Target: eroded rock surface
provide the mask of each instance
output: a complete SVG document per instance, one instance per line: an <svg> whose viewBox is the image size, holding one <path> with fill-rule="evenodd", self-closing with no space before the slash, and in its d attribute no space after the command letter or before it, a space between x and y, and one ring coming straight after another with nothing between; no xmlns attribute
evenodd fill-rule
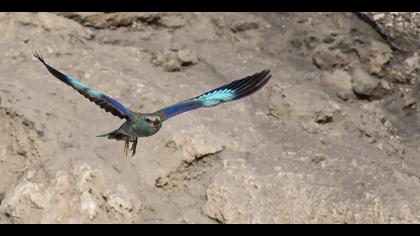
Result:
<svg viewBox="0 0 420 236"><path fill-rule="evenodd" d="M0 42L0 147L0 223L419 223L420 183L420 120L418 104L420 100L418 84L420 67L416 24L418 13L95 13L75 13L0 13L0 24L3 33ZM167 121L161 131L152 137L140 139L136 158L126 158L123 153L123 143L94 137L120 126L121 120L105 112L53 77L31 56L36 49L53 66L116 99L134 111L151 112L267 68L272 71L272 79L262 90L247 98L210 109L201 109L185 113ZM405 22L410 22L410 29L404 28Z"/></svg>

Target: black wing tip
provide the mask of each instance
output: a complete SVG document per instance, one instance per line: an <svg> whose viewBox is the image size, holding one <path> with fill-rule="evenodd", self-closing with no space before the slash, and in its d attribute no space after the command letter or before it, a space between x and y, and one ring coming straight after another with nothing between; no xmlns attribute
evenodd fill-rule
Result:
<svg viewBox="0 0 420 236"><path fill-rule="evenodd" d="M246 79L250 80L250 81L254 80L261 81L269 80L271 77L271 73L270 69L265 69L261 71L247 77Z"/></svg>
<svg viewBox="0 0 420 236"><path fill-rule="evenodd" d="M46 63L42 56L40 54L39 55L37 51L34 52L34 57L44 64L46 64Z"/></svg>
<svg viewBox="0 0 420 236"><path fill-rule="evenodd" d="M264 69L262 72L270 73L270 69Z"/></svg>
<svg viewBox="0 0 420 236"><path fill-rule="evenodd" d="M252 87L257 87L261 84L263 84L267 83L269 79L270 79L272 75L271 76L271 72L269 69L265 69L260 72L256 73L255 74L248 77L249 82L250 81L255 81L251 83L253 84L249 84L251 88Z"/></svg>
<svg viewBox="0 0 420 236"><path fill-rule="evenodd" d="M260 80L263 85L264 85L271 79L272 75L270 70L268 69L266 69L261 72L260 73Z"/></svg>
<svg viewBox="0 0 420 236"><path fill-rule="evenodd" d="M240 86L236 88L237 96L235 99L239 99L252 94L262 88L270 79L272 75L270 73L270 69L266 69L262 71L254 74L245 78L246 82L244 83Z"/></svg>
<svg viewBox="0 0 420 236"><path fill-rule="evenodd" d="M259 73L258 78L260 82L259 82L258 86L262 86L261 87L264 85L269 81L272 76L270 69L267 69L263 70L263 71Z"/></svg>
<svg viewBox="0 0 420 236"><path fill-rule="evenodd" d="M271 78L271 74L269 73L271 73L270 69L264 69L264 70L260 72L255 74L254 76L261 77L259 78L263 79L268 77L268 79Z"/></svg>

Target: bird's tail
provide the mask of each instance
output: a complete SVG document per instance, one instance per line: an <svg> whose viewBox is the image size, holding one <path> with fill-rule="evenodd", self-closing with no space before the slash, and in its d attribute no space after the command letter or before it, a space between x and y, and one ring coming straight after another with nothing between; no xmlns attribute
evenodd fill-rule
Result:
<svg viewBox="0 0 420 236"><path fill-rule="evenodd" d="M126 135L122 133L121 133L119 129L113 131L112 132L96 136L97 137L107 137L109 139L124 140L126 139Z"/></svg>

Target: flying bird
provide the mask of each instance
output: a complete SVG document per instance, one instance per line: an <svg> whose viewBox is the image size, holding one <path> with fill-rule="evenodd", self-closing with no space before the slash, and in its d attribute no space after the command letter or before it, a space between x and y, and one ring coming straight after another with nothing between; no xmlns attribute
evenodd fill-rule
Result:
<svg viewBox="0 0 420 236"><path fill-rule="evenodd" d="M124 152L127 157L130 142L133 143L130 150L133 158L136 152L138 137L147 137L156 133L161 129L163 122L175 116L185 112L199 108L208 108L216 106L223 103L233 101L249 95L255 92L264 86L270 79L271 75L269 70L264 70L260 72L232 82L192 98L172 105L152 113L145 113L135 112L128 109L116 100L106 95L99 91L89 87L81 82L66 75L57 70L46 63L42 56L35 52L34 56L43 64L52 75L61 81L70 86L85 97L99 106L106 111L122 119L126 120L119 128L111 132L96 137L106 137L109 139L124 141Z"/></svg>

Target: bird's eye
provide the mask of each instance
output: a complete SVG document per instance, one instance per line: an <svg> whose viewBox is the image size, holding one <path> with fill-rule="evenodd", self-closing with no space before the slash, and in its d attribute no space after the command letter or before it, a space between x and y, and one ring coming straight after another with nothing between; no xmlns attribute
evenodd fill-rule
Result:
<svg viewBox="0 0 420 236"><path fill-rule="evenodd" d="M149 123L152 121L148 118L145 118L145 121Z"/></svg>

